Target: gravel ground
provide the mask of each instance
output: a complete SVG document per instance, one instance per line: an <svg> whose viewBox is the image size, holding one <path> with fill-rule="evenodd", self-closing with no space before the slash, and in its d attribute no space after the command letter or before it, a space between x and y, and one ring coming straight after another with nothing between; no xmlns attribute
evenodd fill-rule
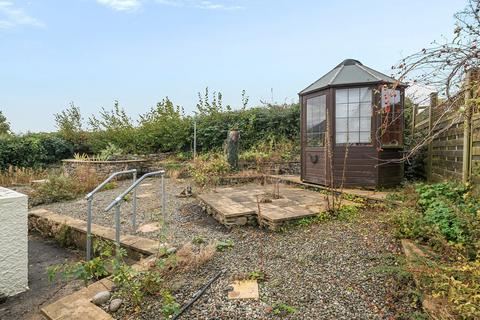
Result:
<svg viewBox="0 0 480 320"><path fill-rule="evenodd" d="M260 319L279 318L273 310L279 303L294 307L297 312L282 315L287 319L388 319L397 318L401 312L410 313L414 311L407 296L398 290L399 286L392 278L375 270L396 263L392 256L400 253L396 243L379 221L378 211L367 209L353 222L332 221L303 227L297 227L274 233L254 227L227 229L202 211L196 200L174 197L192 183L188 180L171 181L167 179L166 188L168 196L168 241L177 245L189 242L195 237L201 237L207 242L231 239L234 243L234 249L216 253L214 258L198 269L173 275L167 282L178 302L184 303L221 269L227 271L182 318L187 319ZM267 279L260 286L260 301L232 301L227 299L225 290L234 278L260 269L262 263ZM154 222L160 214L160 179L151 179L138 191L138 195L151 195L138 200L138 224ZM129 185L129 181L120 182L117 189L101 192L96 196L94 204L94 223L113 227L113 214L102 211L113 198ZM126 308L116 314L117 319L160 319L162 305L159 299L151 298L146 301L141 313L126 316ZM55 212L85 219L86 213L86 200L78 200L42 206ZM131 232L130 215L130 203L122 206L122 223L124 232ZM158 238L158 232L152 232L141 236Z"/></svg>

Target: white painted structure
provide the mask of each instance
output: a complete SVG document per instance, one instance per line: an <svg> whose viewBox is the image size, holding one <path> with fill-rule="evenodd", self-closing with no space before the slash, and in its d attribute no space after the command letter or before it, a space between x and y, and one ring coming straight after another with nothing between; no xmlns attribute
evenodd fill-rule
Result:
<svg viewBox="0 0 480 320"><path fill-rule="evenodd" d="M12 296L28 290L28 214L28 197L22 194L6 188L0 187L0 295L8 296Z"/></svg>

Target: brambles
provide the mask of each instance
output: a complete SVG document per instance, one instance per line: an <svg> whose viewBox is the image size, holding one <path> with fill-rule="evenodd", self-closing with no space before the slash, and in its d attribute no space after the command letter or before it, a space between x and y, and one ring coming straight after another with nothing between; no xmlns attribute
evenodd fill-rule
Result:
<svg viewBox="0 0 480 320"><path fill-rule="evenodd" d="M255 280L259 282L263 282L266 280L266 276L264 272L259 270L257 270L250 272L248 275L248 279L251 280Z"/></svg>
<svg viewBox="0 0 480 320"><path fill-rule="evenodd" d="M275 305L274 305L272 311L274 315L282 316L286 316L297 312L297 309L294 307L284 303L279 303Z"/></svg>
<svg viewBox="0 0 480 320"><path fill-rule="evenodd" d="M221 252L225 251L234 247L234 243L233 240L229 239L222 241L218 241L216 245L216 250Z"/></svg>
<svg viewBox="0 0 480 320"><path fill-rule="evenodd" d="M418 274L421 288L436 297L445 298L448 302L447 309L460 319L472 319L480 317L480 307L477 299L480 292L480 267L478 258L480 250L480 222L478 218L480 203L475 189L468 185L448 182L428 185L424 184L413 185L415 192L411 192L412 187L407 187L403 196L405 200L403 205L392 212L390 220L393 223L397 237L414 239L428 245L441 255L437 256L433 254L419 262L419 266L410 271Z"/></svg>
<svg viewBox="0 0 480 320"><path fill-rule="evenodd" d="M161 294L163 306L162 307L162 312L164 316L168 318L173 315L178 313L180 310L180 305L169 291L165 290L161 292Z"/></svg>
<svg viewBox="0 0 480 320"><path fill-rule="evenodd" d="M198 245L205 243L205 239L201 236L197 236L199 235L195 236L192 240L192 243Z"/></svg>

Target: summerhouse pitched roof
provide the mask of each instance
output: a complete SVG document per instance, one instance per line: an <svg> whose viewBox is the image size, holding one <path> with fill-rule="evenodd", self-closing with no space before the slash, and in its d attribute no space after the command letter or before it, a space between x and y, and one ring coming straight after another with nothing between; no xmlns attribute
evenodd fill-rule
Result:
<svg viewBox="0 0 480 320"><path fill-rule="evenodd" d="M330 87L341 86L352 84L357 84L392 83L398 82L395 79L375 70L363 65L360 61L352 59L346 59L318 80L300 92L300 95L306 94ZM404 85L401 82L400 85Z"/></svg>

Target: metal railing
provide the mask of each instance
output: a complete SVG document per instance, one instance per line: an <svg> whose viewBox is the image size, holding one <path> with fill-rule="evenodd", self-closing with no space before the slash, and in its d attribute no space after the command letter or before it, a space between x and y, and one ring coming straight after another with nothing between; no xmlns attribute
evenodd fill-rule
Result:
<svg viewBox="0 0 480 320"><path fill-rule="evenodd" d="M115 206L115 240L117 249L116 251L118 256L120 245L121 247L120 240L120 208L123 200L125 202L125 196L129 194L130 192L135 191L138 186L147 178L158 175L162 176L161 177L161 183L162 203L161 205L162 215L165 220L165 207L166 203L165 188L165 178L164 180L165 173L166 172L163 170L152 172L144 175L137 180L129 187L112 201L105 209L105 213L109 211Z"/></svg>
<svg viewBox="0 0 480 320"><path fill-rule="evenodd" d="M133 183L137 180L137 169L128 170L116 172L111 175L99 185L92 191L86 195L85 199L88 201L87 212L87 235L86 254L86 258L89 262L91 258L91 252L92 246L91 242L92 238L91 234L92 216L93 199L95 194L105 187L108 183L116 177L120 175L129 174L131 173L133 176ZM137 216L136 215L136 194L134 194L133 205L133 217Z"/></svg>

